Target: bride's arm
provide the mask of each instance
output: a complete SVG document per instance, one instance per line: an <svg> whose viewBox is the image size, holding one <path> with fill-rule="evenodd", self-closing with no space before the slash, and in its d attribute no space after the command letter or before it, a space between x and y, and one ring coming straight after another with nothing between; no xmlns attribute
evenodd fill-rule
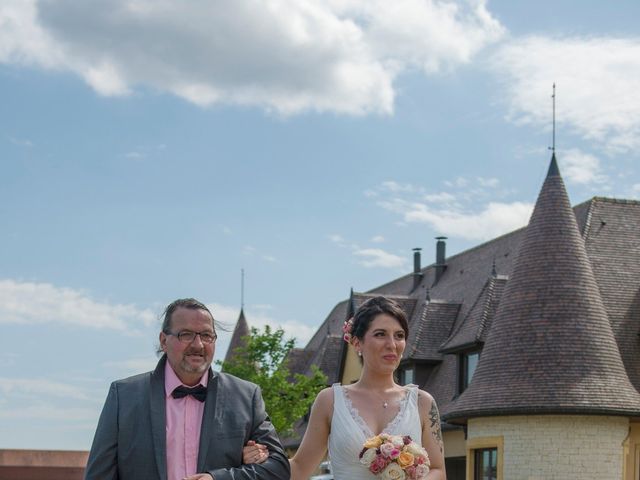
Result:
<svg viewBox="0 0 640 480"><path fill-rule="evenodd" d="M422 425L422 445L427 451L430 461L430 471L427 477L430 480L446 480L446 475L444 461L444 450L441 427L441 422L440 417L436 403L432 396L425 391L419 390L419 399L418 403Z"/></svg>
<svg viewBox="0 0 640 480"><path fill-rule="evenodd" d="M330 427L333 410L333 392L332 388L326 388L318 394L311 409L309 421L303 438L299 448L294 456L290 461L291 469L291 480L306 480L313 472L326 455L328 439L330 431Z"/></svg>

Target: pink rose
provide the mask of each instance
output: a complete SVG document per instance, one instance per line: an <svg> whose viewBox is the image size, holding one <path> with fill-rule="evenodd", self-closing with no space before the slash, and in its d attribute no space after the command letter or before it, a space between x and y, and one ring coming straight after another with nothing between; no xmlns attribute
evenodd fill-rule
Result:
<svg viewBox="0 0 640 480"><path fill-rule="evenodd" d="M378 455L372 462L369 467L369 469L374 475L380 473L386 467L388 462L384 459L382 455Z"/></svg>
<svg viewBox="0 0 640 480"><path fill-rule="evenodd" d="M400 456L400 451L396 446L391 443L383 443L379 448L382 455L387 458L393 459L398 458L399 454Z"/></svg>
<svg viewBox="0 0 640 480"><path fill-rule="evenodd" d="M416 467L412 466L410 466L405 469L405 472L409 478L409 479L414 480L416 479Z"/></svg>

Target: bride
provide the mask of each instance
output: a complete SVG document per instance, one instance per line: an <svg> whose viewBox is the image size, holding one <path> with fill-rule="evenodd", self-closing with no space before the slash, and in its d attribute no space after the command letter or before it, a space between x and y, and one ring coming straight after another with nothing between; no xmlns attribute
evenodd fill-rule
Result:
<svg viewBox="0 0 640 480"><path fill-rule="evenodd" d="M379 295L367 301L358 309L353 318L344 323L345 340L352 344L362 361L362 372L358 381L348 386L336 384L321 391L313 404L307 428L297 453L291 460L291 480L306 480L313 473L328 451L335 480L372 480L376 476L360 463L359 455L367 439L381 433L404 436L408 435L427 451L430 461L428 480L446 480L443 446L439 413L434 399L415 385L399 386L394 379L394 372L398 366L405 348L408 334L408 324L404 312L397 303ZM264 446L252 442L242 450L244 463L260 463L266 456Z"/></svg>

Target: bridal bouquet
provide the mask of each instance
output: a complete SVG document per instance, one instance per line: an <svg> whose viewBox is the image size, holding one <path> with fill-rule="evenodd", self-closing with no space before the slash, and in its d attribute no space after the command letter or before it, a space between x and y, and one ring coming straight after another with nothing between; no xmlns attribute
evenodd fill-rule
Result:
<svg viewBox="0 0 640 480"><path fill-rule="evenodd" d="M424 480L429 472L430 463L428 455L425 449L413 441L410 436L401 436L382 433L378 435L367 439L360 454L360 463L366 467L375 475L379 475L384 480Z"/></svg>

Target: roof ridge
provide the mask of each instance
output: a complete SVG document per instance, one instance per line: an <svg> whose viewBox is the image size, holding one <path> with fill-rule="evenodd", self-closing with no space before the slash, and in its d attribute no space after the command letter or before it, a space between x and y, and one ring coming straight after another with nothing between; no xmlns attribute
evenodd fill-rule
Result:
<svg viewBox="0 0 640 480"><path fill-rule="evenodd" d="M456 330L452 332L441 346L442 347L450 342L462 329L473 312L475 308L482 299L484 294L488 287L488 284L492 281L490 276L484 283L482 288L472 304L467 311L465 316L459 323L455 329Z"/></svg>
<svg viewBox="0 0 640 480"><path fill-rule="evenodd" d="M595 196L589 203L586 215L582 233L582 237L586 239L591 229L591 224L596 201Z"/></svg>
<svg viewBox="0 0 640 480"><path fill-rule="evenodd" d="M417 317L418 322L416 334L415 334L411 352L411 356L413 356L417 350L420 343L422 332L423 326L426 322L426 319L429 302L423 302L422 310L418 318Z"/></svg>
<svg viewBox="0 0 640 480"><path fill-rule="evenodd" d="M491 276L488 282L488 290L486 299L481 317L480 325L476 334L476 341L480 341L482 334L484 330L489 313L489 311L493 298L495 291L495 287L496 277Z"/></svg>

